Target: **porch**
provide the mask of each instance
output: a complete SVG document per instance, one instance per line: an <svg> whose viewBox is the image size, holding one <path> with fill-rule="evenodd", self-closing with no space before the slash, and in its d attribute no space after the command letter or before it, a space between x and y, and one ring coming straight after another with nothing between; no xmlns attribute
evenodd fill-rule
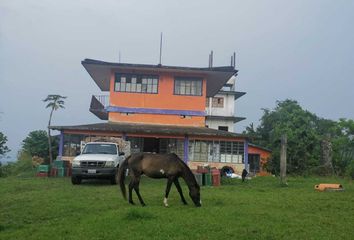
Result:
<svg viewBox="0 0 354 240"><path fill-rule="evenodd" d="M90 141L98 136L102 139L107 138L108 142L110 137L120 137L130 142L131 152L175 153L193 169L198 165L207 165L214 167L230 166L237 172L241 172L244 168L248 169L248 156L247 152L248 144L246 137L243 135L213 129L198 127L186 127L140 124L104 123L99 124L95 124L75 126L51 127L53 129L61 131L61 141L59 154L64 159L73 159L76 155L80 153L83 141Z"/></svg>

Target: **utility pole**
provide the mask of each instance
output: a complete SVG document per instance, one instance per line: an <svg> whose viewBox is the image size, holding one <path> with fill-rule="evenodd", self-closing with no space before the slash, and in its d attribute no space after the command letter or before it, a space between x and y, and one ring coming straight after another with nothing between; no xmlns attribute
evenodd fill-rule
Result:
<svg viewBox="0 0 354 240"><path fill-rule="evenodd" d="M281 185L286 186L288 185L286 179L286 175L287 153L287 137L284 133L281 138L281 143L280 160L280 177Z"/></svg>

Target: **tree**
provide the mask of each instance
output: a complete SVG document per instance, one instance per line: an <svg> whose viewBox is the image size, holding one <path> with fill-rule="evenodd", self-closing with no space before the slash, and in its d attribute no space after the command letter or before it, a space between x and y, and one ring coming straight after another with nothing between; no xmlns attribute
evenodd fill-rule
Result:
<svg viewBox="0 0 354 240"><path fill-rule="evenodd" d="M333 161L335 169L338 174L343 175L347 173L353 177L354 177L354 121L352 120L340 119L336 126L337 130L336 135L332 136L333 150Z"/></svg>
<svg viewBox="0 0 354 240"><path fill-rule="evenodd" d="M22 149L23 151L29 153L33 158L33 156L37 156L46 160L47 161L49 160L48 151L49 147L48 142L48 137L46 131L42 130L37 130L29 133L29 135L23 140L22 145Z"/></svg>
<svg viewBox="0 0 354 240"><path fill-rule="evenodd" d="M8 141L6 136L1 132L0 133L0 157L4 156L7 152L11 151L10 150L6 145L7 141Z"/></svg>
<svg viewBox="0 0 354 240"><path fill-rule="evenodd" d="M272 155L271 159L268 163L268 169L275 173L279 173L280 139L282 134L286 134L288 138L287 158L288 162L288 172L295 174L303 174L307 172L320 173L321 169L321 142L325 139L331 142L332 150L332 164L337 174L342 175L349 172L349 175L354 174L354 121L350 120L340 119L338 122L331 120L320 118L314 114L303 109L296 101L288 99L284 101L277 101L277 105L273 110L263 109L263 115L259 125L255 130L253 124L246 128L245 133L249 135L251 142L264 146L272 150Z"/></svg>
<svg viewBox="0 0 354 240"><path fill-rule="evenodd" d="M245 131L242 132L245 134L247 134L251 142L253 142L257 141L258 136L259 137L257 132L254 127L254 124L252 123L250 123L250 125L246 127Z"/></svg>
<svg viewBox="0 0 354 240"><path fill-rule="evenodd" d="M51 109L49 118L48 127L48 140L49 150L48 148L49 154L49 162L51 165L53 160L52 155L52 147L51 149L52 144L50 131L50 127L53 113L54 111L59 109L60 108L64 108L64 99L66 99L66 97L59 95L49 95L42 101L44 102L48 102L46 108L50 108Z"/></svg>
<svg viewBox="0 0 354 240"><path fill-rule="evenodd" d="M268 165L271 171L275 173L279 173L280 153L280 139L283 134L287 135L287 145L288 143L287 153L288 171L292 173L302 173L309 167L318 165L320 152L319 137L316 130L316 123L318 119L315 115L301 108L301 107L296 101L288 99L284 101L278 101L275 110L263 109L264 112L260 124L256 130L256 135L259 137L254 139L255 143L266 147L272 150L272 157L270 162ZM251 133L254 137L255 133L251 132Z"/></svg>

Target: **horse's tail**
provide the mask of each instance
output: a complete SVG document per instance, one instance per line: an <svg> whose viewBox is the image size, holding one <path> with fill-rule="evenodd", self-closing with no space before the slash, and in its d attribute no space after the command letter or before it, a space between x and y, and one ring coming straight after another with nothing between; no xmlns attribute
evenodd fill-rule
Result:
<svg viewBox="0 0 354 240"><path fill-rule="evenodd" d="M127 167L128 169L128 160L129 160L131 156L130 156L124 160L120 165L118 171L118 180L122 194L124 199L126 199L126 194L125 181L124 183Z"/></svg>

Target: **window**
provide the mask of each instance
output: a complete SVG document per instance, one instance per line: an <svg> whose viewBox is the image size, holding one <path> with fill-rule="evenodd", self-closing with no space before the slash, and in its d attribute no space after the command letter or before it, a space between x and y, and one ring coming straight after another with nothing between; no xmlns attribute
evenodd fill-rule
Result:
<svg viewBox="0 0 354 240"><path fill-rule="evenodd" d="M239 163L243 163L244 159L244 146L243 142L234 142L220 141L220 162L226 162Z"/></svg>
<svg viewBox="0 0 354 240"><path fill-rule="evenodd" d="M175 79L174 90L174 94L179 95L202 96L202 79L198 78L177 77Z"/></svg>
<svg viewBox="0 0 354 240"><path fill-rule="evenodd" d="M204 162L208 161L208 154L207 156L208 150L208 142L204 141L196 140L191 143L193 143L192 148L189 153L190 154L190 158L194 160L195 161L200 161Z"/></svg>
<svg viewBox="0 0 354 240"><path fill-rule="evenodd" d="M216 140L212 141L190 140L189 143L189 158L191 161L214 162L219 162L236 163L240 164L244 163L244 143L242 142L220 141Z"/></svg>
<svg viewBox="0 0 354 240"><path fill-rule="evenodd" d="M210 98L206 98L206 107L209 108Z"/></svg>
<svg viewBox="0 0 354 240"><path fill-rule="evenodd" d="M115 78L114 92L123 92L144 93L158 93L158 84L159 80L158 76L146 75L142 75L126 74L116 73Z"/></svg>
<svg viewBox="0 0 354 240"><path fill-rule="evenodd" d="M224 106L224 98L220 97L216 97L212 99L212 107L221 108L225 107Z"/></svg>
<svg viewBox="0 0 354 240"><path fill-rule="evenodd" d="M228 131L228 126L218 126L218 130L227 131Z"/></svg>
<svg viewBox="0 0 354 240"><path fill-rule="evenodd" d="M181 159L184 159L184 140L177 139L173 139L161 138L159 147L160 153L174 153L178 155Z"/></svg>
<svg viewBox="0 0 354 240"><path fill-rule="evenodd" d="M101 144L97 143L93 144L86 144L82 153L83 154L105 154L116 155L117 153L117 146L114 144Z"/></svg>
<svg viewBox="0 0 354 240"><path fill-rule="evenodd" d="M85 137L84 135L77 135L65 134L64 137L63 156L76 156L80 154L81 150L80 148L81 142Z"/></svg>
<svg viewBox="0 0 354 240"><path fill-rule="evenodd" d="M127 136L126 141L130 142L130 147L131 153L138 153L143 151L143 145L144 147L143 138L133 137L128 137Z"/></svg>

